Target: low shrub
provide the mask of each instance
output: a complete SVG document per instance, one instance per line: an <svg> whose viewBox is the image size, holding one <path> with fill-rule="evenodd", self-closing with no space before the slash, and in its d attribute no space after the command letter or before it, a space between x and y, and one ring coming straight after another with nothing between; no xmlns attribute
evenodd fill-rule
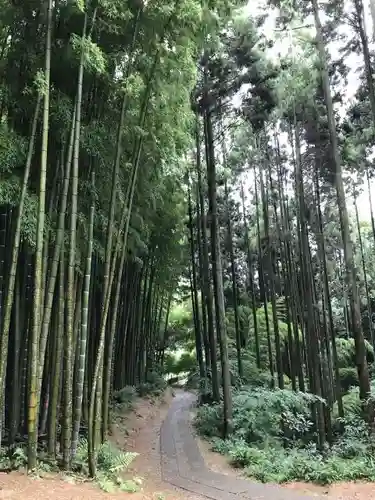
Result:
<svg viewBox="0 0 375 500"><path fill-rule="evenodd" d="M133 490L133 483L136 484L135 480L124 480L120 477L122 472L126 471L134 459L139 454L131 452L123 452L107 441L100 445L97 455L97 473L95 478L100 488L109 493L117 491L126 491ZM78 444L77 451L73 461L73 468L88 473L86 469L88 461L88 443L86 439L81 439Z"/></svg>
<svg viewBox="0 0 375 500"><path fill-rule="evenodd" d="M233 394L233 435L244 440L247 444L256 443L261 446L272 442L277 443L293 442L302 439L308 439L313 431L313 427L310 418L310 404L320 399L313 395L285 390L243 389ZM195 422L198 432L208 437L220 437L222 433L222 404L210 405L204 405L198 409Z"/></svg>
<svg viewBox="0 0 375 500"><path fill-rule="evenodd" d="M359 385L358 374L357 368L355 367L346 367L344 368L340 368L339 370L340 384L341 389L343 392L347 392L351 387L355 387Z"/></svg>
<svg viewBox="0 0 375 500"><path fill-rule="evenodd" d="M342 396L343 402L344 412L345 416L349 419L358 418L361 414L362 411L360 398L359 397L359 387L351 387L347 393ZM337 420L338 416L338 406L336 402L333 406L332 416L333 420ZM371 398L374 399L375 395L375 381L371 381Z"/></svg>
<svg viewBox="0 0 375 500"><path fill-rule="evenodd" d="M242 365L243 374L242 378L242 382L245 386L270 388L272 383L272 379L269 371L264 371L257 368L255 361L251 359L249 360L245 360Z"/></svg>
<svg viewBox="0 0 375 500"><path fill-rule="evenodd" d="M155 371L151 371L147 374L145 382L141 383L136 387L136 391L139 396L142 397L148 396L157 397L163 394L167 387L167 383L162 375Z"/></svg>
<svg viewBox="0 0 375 500"><path fill-rule="evenodd" d="M336 338L336 344L339 367L341 368L352 367L356 367L355 346L354 339ZM368 364L373 363L375 358L374 355L374 349L370 343L365 339L366 356Z"/></svg>
<svg viewBox="0 0 375 500"><path fill-rule="evenodd" d="M327 445L318 450L315 444L315 431L311 418L311 404L322 401L312 395L284 390L242 390L233 394L233 433L226 441L221 440L222 405L204 405L198 409L195 424L199 432L211 440L214 450L229 456L232 465L243 468L248 476L263 482L308 481L321 484L327 484L338 481L375 480L375 441L361 416L357 390L353 389L343 398L348 417L344 420L336 419L336 423L340 423L341 434L335 434L335 440L331 447Z"/></svg>
<svg viewBox="0 0 375 500"><path fill-rule="evenodd" d="M129 411L133 408L133 404L136 393L136 388L133 386L126 386L120 390L113 393L113 398L114 402L118 404L121 408L121 411Z"/></svg>
<svg viewBox="0 0 375 500"><path fill-rule="evenodd" d="M251 447L243 441L231 441L221 447L216 444L215 450L221 451L225 450L234 466L244 468L246 475L262 482L273 482L282 483L292 481L299 481L312 482L320 484L328 484L339 481L370 480L375 480L375 463L370 453L363 453L349 458L337 453L334 449L321 453L313 445L303 448L284 449L280 448L259 448Z"/></svg>

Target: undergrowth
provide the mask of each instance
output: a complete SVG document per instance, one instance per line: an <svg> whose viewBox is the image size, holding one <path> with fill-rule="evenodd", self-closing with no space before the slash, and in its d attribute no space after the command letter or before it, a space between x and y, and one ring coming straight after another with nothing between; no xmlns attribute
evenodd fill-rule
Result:
<svg viewBox="0 0 375 500"><path fill-rule="evenodd" d="M97 456L97 474L95 479L102 490L112 493L118 490L126 492L137 492L142 481L138 478L125 480L121 477L121 473L125 472L138 454L130 452L122 452L109 442L104 442L99 448ZM74 461L74 466L79 468L87 474L88 452L88 443L86 439L82 438L79 443Z"/></svg>
<svg viewBox="0 0 375 500"><path fill-rule="evenodd" d="M7 448L2 448L0 452L0 472L9 472L11 471L25 469L27 465L27 459L26 444L21 443L11 450ZM36 476L48 473L58 472L59 468L57 460L50 458L46 453L40 452L38 458L37 466L34 472Z"/></svg>
<svg viewBox="0 0 375 500"><path fill-rule="evenodd" d="M121 451L106 440L99 448L97 452L97 473L95 480L99 487L106 492L122 491L131 493L138 491L142 482L141 478L125 479L120 476L129 468L137 453ZM162 375L154 370L147 374L144 382L135 386L127 386L113 394L112 407L120 413L126 413L133 410L136 397L158 398L162 395L167 387L167 383ZM21 444L10 453L4 449L0 450L0 471L7 472L14 470L26 469L27 464L26 445ZM82 437L78 444L77 450L72 462L72 469L71 478L83 481L88 475L88 443L86 438ZM38 457L38 464L34 474L39 475L43 473L56 473L60 470L58 460L53 460L44 452L39 452Z"/></svg>
<svg viewBox="0 0 375 500"><path fill-rule="evenodd" d="M222 405L203 405L198 409L195 424L199 433L212 441L214 450L229 456L233 466L243 468L248 476L262 482L273 482L306 481L321 484L327 484L339 481L367 480L375 482L375 442L366 425L359 415L357 406L352 404L352 396L347 397L346 418L343 422L334 414L333 424L335 431L333 443L320 449L316 448L316 432L311 417L311 404L322 400L311 394L282 390L257 389L246 387L233 393L233 432L227 441L222 441Z"/></svg>
<svg viewBox="0 0 375 500"><path fill-rule="evenodd" d="M97 461L97 473L95 480L99 487L103 490L111 493L116 491L133 492L138 491L142 482L140 478L124 479L121 476L129 467L132 462L138 453L122 452L109 442L105 442L98 448ZM27 465L27 456L25 446L18 446L10 456L5 449L1 451L0 458L0 470L5 471L25 469ZM88 476L88 443L85 438L81 438L78 444L77 451L72 464L72 477L78 480L82 480ZM59 470L57 461L52 461L40 453L38 460L37 468L34 473L37 476L46 473L58 472Z"/></svg>
<svg viewBox="0 0 375 500"><path fill-rule="evenodd" d="M126 386L120 390L114 392L113 397L114 404L116 405L121 412L130 412L133 408L135 399L137 396L142 398L146 397L155 398L160 397L165 391L167 387L167 383L163 376L156 371L152 371L147 374L145 381L135 386Z"/></svg>

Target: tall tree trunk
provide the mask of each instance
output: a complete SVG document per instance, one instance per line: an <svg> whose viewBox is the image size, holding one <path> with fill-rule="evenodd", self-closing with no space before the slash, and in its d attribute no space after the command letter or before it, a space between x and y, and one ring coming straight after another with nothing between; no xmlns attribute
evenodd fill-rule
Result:
<svg viewBox="0 0 375 500"><path fill-rule="evenodd" d="M273 254L274 252L273 245L271 241L269 228L268 205L268 199L265 189L262 170L260 170L259 174L263 212L263 218L265 237L265 242L267 255L268 273L268 281L271 298L272 311L273 329L275 344L278 385L280 389L284 389L283 366L282 368L281 346L279 326L277 313L275 283L275 270Z"/></svg>
<svg viewBox="0 0 375 500"><path fill-rule="evenodd" d="M196 353L200 374L201 381L204 383L205 377L205 369L203 357L203 350L202 345L203 343L201 325L199 310L198 292L195 250L193 224L193 215L190 188L188 186L188 204L189 226L190 254L191 252L191 287L192 301L195 320L195 331Z"/></svg>
<svg viewBox="0 0 375 500"><path fill-rule="evenodd" d="M318 170L315 171L315 186L317 202L317 207L319 230L319 235L321 250L322 268L324 280L324 291L323 295L327 306L329 330L330 331L335 379L335 392L338 405L338 411L340 418L344 418L344 410L341 390L338 355L336 341L336 333L334 325L333 315L328 278L328 274L323 226L320 198L320 188L319 183Z"/></svg>
<svg viewBox="0 0 375 500"><path fill-rule="evenodd" d="M361 232L359 216L356 196L354 193L354 202L356 221L358 233L358 237L360 249L361 258L362 266L364 277L365 290L367 305L367 309L369 321L369 327L372 346L375 346L375 341L372 321L371 318L371 300L368 283L367 274L363 244Z"/></svg>
<svg viewBox="0 0 375 500"><path fill-rule="evenodd" d="M0 408L4 408L5 397L4 393L5 389L5 380L7 369L8 347L9 332L11 323L11 318L16 279L17 267L19 255L21 239L21 226L31 165L33 156L37 125L40 111L41 95L38 95L32 126L26 163L22 185L19 203L13 242L10 266L7 285L4 294L5 298L5 302L3 310L3 315L0 315L1 337L1 343L0 350L1 354L0 375ZM1 445L2 437L1 435L3 424L0 414L0 447ZM0 297L0 309L2 306L2 297ZM6 233L4 224L4 238Z"/></svg>
<svg viewBox="0 0 375 500"><path fill-rule="evenodd" d="M210 215L211 231L211 249L212 269L214 285L215 308L217 317L217 333L220 345L222 372L223 398L224 412L223 433L224 439L228 436L232 428L232 411L231 378L230 373L227 340L223 283L220 244L217 207L217 192L216 169L214 151L214 142L212 124L212 116L210 111L206 111L205 117L206 127L208 155L207 174Z"/></svg>
<svg viewBox="0 0 375 500"><path fill-rule="evenodd" d="M352 325L356 351L356 361L358 372L360 392L360 396L361 400L365 400L368 396L370 392L370 384L369 373L366 356L366 351L361 319L360 301L356 281L356 275L354 263L353 247L351 239L349 222L342 171L341 161L338 143L329 77L327 66L326 52L322 32L322 28L319 13L318 0L312 0L315 24L317 35L317 42L321 67L321 73L328 120L328 124L330 135L334 168L335 168L335 182L344 250L344 256L352 319Z"/></svg>
<svg viewBox="0 0 375 500"><path fill-rule="evenodd" d="M233 243L233 235L232 226L230 218L229 199L227 181L225 178L225 188L226 210L226 218L228 234L227 236L228 240L229 251L231 267L232 290L235 327L236 342L237 360L238 373L241 378L243 377L242 361L241 356L241 336L239 320L238 305L238 297L237 288L236 273L234 252Z"/></svg>
<svg viewBox="0 0 375 500"><path fill-rule="evenodd" d="M46 0L47 14L47 18L45 60L45 81L43 115L43 123L41 157L38 212L37 227L37 236L35 258L34 283L33 320L31 333L30 346L30 374L29 393L28 416L28 470L32 471L36 468L37 460L37 449L38 431L37 427L38 415L38 396L37 392L38 378L38 353L39 335L41 323L42 271L43 247L45 219L46 183L47 171L48 144L49 124L50 88L51 46L52 31L53 5L52 0Z"/></svg>
<svg viewBox="0 0 375 500"><path fill-rule="evenodd" d="M64 339L64 404L63 447L63 463L65 468L69 469L71 462L72 415L73 363L74 316L74 299L75 295L74 291L75 261L77 230L78 200L78 185L80 144L82 100L84 68L85 46L83 42L86 36L87 26L87 13L85 13L82 39L82 44L78 77L76 110L75 119L74 142L72 172L72 181L70 229L70 239L68 265L67 287L68 291L67 302L67 329Z"/></svg>
<svg viewBox="0 0 375 500"><path fill-rule="evenodd" d="M198 186L200 202L200 215L199 219L201 225L202 243L203 271L203 281L205 289L204 293L205 297L207 314L207 323L210 348L211 381L212 383L212 396L214 401L220 401L219 382L217 364L217 344L214 330L213 301L212 290L209 275L209 259L207 235L207 219L205 215L202 176L202 172L200 148L200 139L198 126L199 122L197 117L196 141L197 155L197 166Z"/></svg>
<svg viewBox="0 0 375 500"><path fill-rule="evenodd" d="M251 257L250 248L249 234L247 222L247 218L245 206L245 199L243 185L241 182L241 197L242 201L243 221L245 233L246 254L247 258L248 277L249 287L251 295L252 303L252 314L253 320L254 334L256 357L257 367L261 368L260 351L259 336L258 332L257 315L257 308L255 290L252 259Z"/></svg>
<svg viewBox="0 0 375 500"><path fill-rule="evenodd" d="M74 409L74 418L72 440L72 457L74 457L77 449L82 410L83 391L85 375L86 359L89 310L90 288L92 264L93 242L94 221L95 209L95 173L92 169L92 178L91 182L92 186L92 201L90 209L87 254L86 259L83 292L81 330L78 348L78 359L76 395Z"/></svg>

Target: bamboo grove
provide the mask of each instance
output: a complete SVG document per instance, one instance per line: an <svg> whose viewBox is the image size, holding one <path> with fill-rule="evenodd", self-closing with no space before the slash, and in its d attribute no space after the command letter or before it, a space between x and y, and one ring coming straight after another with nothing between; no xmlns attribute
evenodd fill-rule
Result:
<svg viewBox="0 0 375 500"><path fill-rule="evenodd" d="M12 451L17 444L27 442L29 471L36 469L38 453L41 449L69 470L81 435L87 436L90 474L95 476L98 445L107 437L112 391L147 381L148 374L160 365L171 298L181 272L185 203L180 161L191 141L192 115L189 98L196 79L196 57L206 29L215 29L213 12L223 6L211 2L209 8L196 1L167 1L47 0L18 3L5 0L1 4L1 53L0 290L1 353L0 358L1 446Z"/></svg>
<svg viewBox="0 0 375 500"><path fill-rule="evenodd" d="M364 418L372 425L373 409L371 385L374 344L372 269L375 239L371 183L373 164L369 158L373 149L375 117L373 78L373 55L370 48L372 34L365 31L362 1L336 2L325 10L313 0L292 5L286 2L268 2L268 7L275 10L281 31L287 31L291 45L288 54L274 58L267 56L267 42L260 18L241 18L222 34L214 49L207 47L200 60L198 82L193 98L193 108L196 114L196 147L190 158L188 226L191 255L190 279L197 359L202 390L213 401L223 400L223 435L228 437L232 423L232 390L242 382L251 384L259 374L268 372L269 386L311 393L317 397L312 404L312 414L320 450L333 440L332 411L344 420L343 396L351 385L358 385ZM343 93L349 68L345 66L348 48L354 50L363 65L360 85L354 100L346 105L344 118L336 110L345 103ZM343 25L351 27L339 59L333 61L327 49ZM367 190L371 226L360 221L357 200L364 185ZM343 349L353 349L353 369L343 367ZM233 97L245 82L247 89L235 104ZM313 23L304 28L304 18ZM323 13L328 21L322 26Z"/></svg>

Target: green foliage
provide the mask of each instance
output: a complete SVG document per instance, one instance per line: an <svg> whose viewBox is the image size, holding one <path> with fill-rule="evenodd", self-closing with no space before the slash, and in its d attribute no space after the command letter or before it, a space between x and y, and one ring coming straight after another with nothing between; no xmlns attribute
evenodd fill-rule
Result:
<svg viewBox="0 0 375 500"><path fill-rule="evenodd" d="M42 96L43 96L47 93L48 89L47 83L45 78L45 74L41 71L39 69L36 74L34 82L34 85L38 93Z"/></svg>
<svg viewBox="0 0 375 500"><path fill-rule="evenodd" d="M375 476L373 459L369 453L365 455L360 454L354 458L349 459L332 452L323 455L319 453L314 445L303 449L286 450L281 448L275 449L271 448L261 449L248 447L244 442L227 444L227 448L233 464L245 468L246 475L263 482L274 482L281 483L291 481L313 482L320 484L328 484L339 481L374 480Z"/></svg>
<svg viewBox="0 0 375 500"><path fill-rule="evenodd" d="M27 456L25 452L25 449L21 447L17 447L14 451L12 455L11 460L12 464L15 469L19 469L21 467L25 466L27 462Z"/></svg>
<svg viewBox="0 0 375 500"><path fill-rule="evenodd" d="M347 392L352 387L358 386L359 383L358 378L358 373L356 365L356 360L354 339L346 339L340 338L336 340L339 369L341 388L343 392ZM374 360L374 349L368 341L365 340L367 361L370 365Z"/></svg>
<svg viewBox="0 0 375 500"><path fill-rule="evenodd" d="M346 339L340 338L336 340L339 368L353 367L357 366L356 365L355 352L355 348L354 339ZM368 341L365 341L366 349L366 355L368 363L374 362L374 349Z"/></svg>
<svg viewBox="0 0 375 500"><path fill-rule="evenodd" d="M153 397L157 397L163 394L163 393L167 387L167 383L162 375L155 371L152 371L147 374L145 382L140 383L136 388L137 394L141 397L149 396Z"/></svg>
<svg viewBox="0 0 375 500"><path fill-rule="evenodd" d="M350 387L358 386L359 381L358 380L358 373L357 368L353 367L347 367L345 368L341 368L339 369L340 381L340 386L343 391L346 392L348 391Z"/></svg>
<svg viewBox="0 0 375 500"><path fill-rule="evenodd" d="M84 12L85 8L85 0L76 0L76 5L80 12Z"/></svg>
<svg viewBox="0 0 375 500"><path fill-rule="evenodd" d="M11 172L18 167L23 167L26 160L27 144L24 138L21 137L11 128L5 123L3 121L0 125L0 173L2 174Z"/></svg>
<svg viewBox="0 0 375 500"><path fill-rule="evenodd" d="M135 399L136 393L136 388L132 386L127 386L122 389L113 393L113 399L120 407L122 412L123 411L130 411L133 407L134 397Z"/></svg>
<svg viewBox="0 0 375 500"><path fill-rule="evenodd" d="M190 344L194 345L193 334L194 336L194 326L192 308L190 299L185 301L177 302L172 305L170 312L167 333L168 345L171 349L176 350L179 348L186 349Z"/></svg>
<svg viewBox="0 0 375 500"><path fill-rule="evenodd" d="M119 471L128 469L130 465L137 455L137 453L133 453L125 452L120 451L116 448L109 442L104 442L101 446L98 451L97 463L99 469L110 474L118 473Z"/></svg>
<svg viewBox="0 0 375 500"><path fill-rule="evenodd" d="M343 421L338 418L336 404L333 409L332 416L335 432L333 446L319 450L315 443L315 430L311 418L312 404L323 401L313 395L284 390L252 389L244 387L233 393L233 432L227 441L220 439L222 432L223 409L221 404L211 405L202 405L198 410L195 422L198 432L211 440L215 451L228 455L233 466L244 468L248 476L263 482L307 481L322 484L327 484L338 481L375 480L375 465L373 457L375 448L375 443L367 425L361 417L361 406L357 387L353 387L343 397L345 416Z"/></svg>
<svg viewBox="0 0 375 500"><path fill-rule="evenodd" d="M257 368L256 363L254 359L245 359L242 364L243 373L242 380L243 384L247 386L256 387L270 387L272 381L270 373Z"/></svg>
<svg viewBox="0 0 375 500"><path fill-rule="evenodd" d="M294 392L287 390L281 390L249 389L243 388L233 395L233 435L238 439L242 439L248 444L255 443L259 446L267 446L271 444L280 444L286 440L291 442L306 438L312 434L312 423L310 419L310 405L320 400L315 396L309 394ZM204 404L198 411L195 423L199 432L207 437L222 436L222 405L209 406Z"/></svg>
<svg viewBox="0 0 375 500"><path fill-rule="evenodd" d="M350 419L356 419L360 417L362 411L360 398L359 397L359 391L358 387L352 387L347 393L343 395L343 402L345 418ZM338 416L338 410L337 403L334 403L332 415L334 420L337 420ZM371 399L375 398L374 397L375 391L375 383L374 379L371 383Z"/></svg>
<svg viewBox="0 0 375 500"><path fill-rule="evenodd" d="M107 492L114 492L118 490L123 491L127 491L128 481L125 481L119 476L122 472L127 470L138 454L131 452L122 452L109 442L105 442L98 448L97 461L97 473L96 480L101 489ZM76 455L74 459L74 465L85 468L88 456L88 443L86 439L81 439L78 444Z"/></svg>
<svg viewBox="0 0 375 500"><path fill-rule="evenodd" d="M363 480L375 480L375 472L373 456L375 444L364 421L360 418L354 406L349 417L342 422L345 432L337 435L331 448L326 447L319 451L313 441L313 427L310 417L311 404L319 400L312 395L287 391L263 391L241 392L234 394L234 431L228 440L224 441L219 438L221 429L222 407L218 405L211 407L206 405L200 408L195 422L199 432L212 439L214 451L228 455L233 466L244 468L247 475L263 482L307 481L324 484L340 481ZM350 412L349 400L345 400L345 410ZM357 392L355 401L357 405L359 401Z"/></svg>
<svg viewBox="0 0 375 500"><path fill-rule="evenodd" d="M168 353L165 355L164 368L165 373L170 374L179 375L188 372L192 372L196 368L197 364L195 352L182 352L179 357L173 353Z"/></svg>
<svg viewBox="0 0 375 500"><path fill-rule="evenodd" d="M11 449L1 449L0 454L0 471L8 472L11 470L16 470L25 469L27 466L27 449L25 444L21 444ZM36 472L57 472L58 470L57 462L44 454L45 453L41 452L38 457Z"/></svg>
<svg viewBox="0 0 375 500"><path fill-rule="evenodd" d="M31 249L35 249L36 239L37 216L38 200L34 193L27 193L25 199L24 208L24 212L21 225L21 232L23 239L27 242ZM14 175L11 175L0 182L0 205L7 205L11 207L16 207L20 198L21 189L20 178ZM50 228L50 220L46 217L45 232Z"/></svg>
<svg viewBox="0 0 375 500"><path fill-rule="evenodd" d="M83 53L83 62L84 66L88 71L100 73L104 73L106 68L106 64L104 56L97 44L92 42L89 38L83 38L73 34L71 42L73 49L77 56L81 58L81 53Z"/></svg>

